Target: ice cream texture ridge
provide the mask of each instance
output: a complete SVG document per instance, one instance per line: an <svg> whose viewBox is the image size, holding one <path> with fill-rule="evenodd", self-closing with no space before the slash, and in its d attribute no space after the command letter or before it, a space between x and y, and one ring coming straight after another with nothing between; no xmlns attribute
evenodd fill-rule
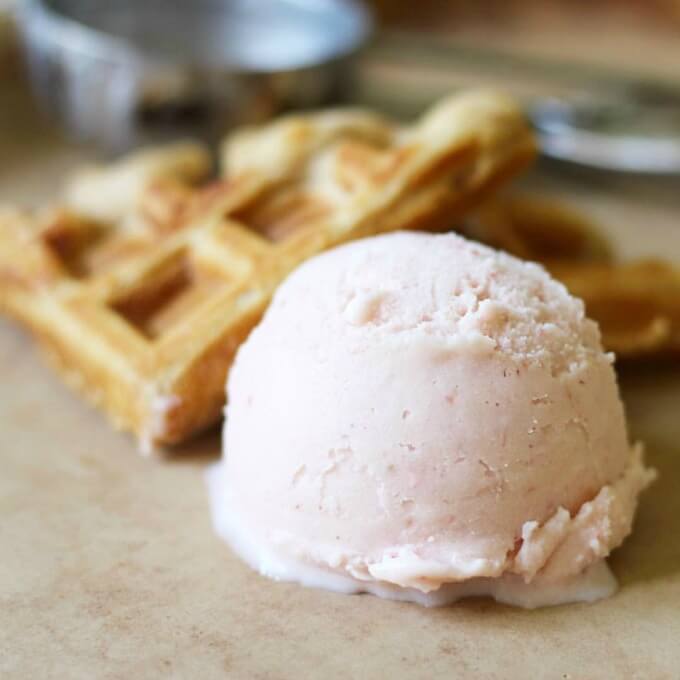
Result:
<svg viewBox="0 0 680 680"><path fill-rule="evenodd" d="M210 481L215 528L250 565L269 576L349 592L367 592L437 605L468 595L490 595L503 602L531 607L607 596L617 586L603 559L630 534L639 494L656 476L643 462L642 446L630 444L611 356L602 351L598 326L585 316L583 304L539 267L453 235L401 233L370 238L334 249L303 264L279 288L264 318L241 348L229 378L223 460Z"/></svg>

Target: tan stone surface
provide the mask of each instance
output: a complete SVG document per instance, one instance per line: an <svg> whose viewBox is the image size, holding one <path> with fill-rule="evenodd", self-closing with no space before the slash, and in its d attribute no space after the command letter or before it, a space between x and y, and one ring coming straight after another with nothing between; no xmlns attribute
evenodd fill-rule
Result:
<svg viewBox="0 0 680 680"><path fill-rule="evenodd" d="M516 610L483 600L467 601L450 608L430 610L364 596L344 596L271 582L249 571L212 535L203 480L204 466L219 454L219 439L215 433L165 461L139 458L130 439L111 431L102 417L69 392L43 364L27 336L9 323L0 320L0 678L270 678L433 678L678 679L680 669L680 367L626 371L622 381L634 436L647 440L649 461L659 469L660 479L643 499L634 534L611 560L622 586L619 594L604 602L533 611ZM672 189L593 182L581 175L533 180L592 209L620 239L622 253L663 252L680 260L680 203ZM78 155L38 130L30 116L7 131L0 115L0 159L0 200L15 196L33 203L47 194Z"/></svg>

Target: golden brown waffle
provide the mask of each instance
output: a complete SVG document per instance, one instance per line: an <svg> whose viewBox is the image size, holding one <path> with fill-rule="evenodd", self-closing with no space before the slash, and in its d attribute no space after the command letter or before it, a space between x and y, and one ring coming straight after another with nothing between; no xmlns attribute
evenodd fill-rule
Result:
<svg viewBox="0 0 680 680"><path fill-rule="evenodd" d="M614 352L621 359L680 356L680 269L667 263L656 260L640 260L627 263L595 263L569 262L553 263L549 268L552 274L561 280L573 294L583 298L589 316L598 321L606 348Z"/></svg>
<svg viewBox="0 0 680 680"><path fill-rule="evenodd" d="M465 219L458 231L468 237L506 251L520 258L545 263L556 261L584 262L607 261L612 259L609 245L596 226L580 213L552 199L538 195L519 194L494 198Z"/></svg>
<svg viewBox="0 0 680 680"><path fill-rule="evenodd" d="M302 260L342 241L391 230L446 227L498 183L521 170L534 155L533 139L516 105L495 93L471 93L443 100L414 125L405 129L367 112L341 111L289 117L261 128L237 133L225 143L226 178L201 189L191 186L206 174L208 163L205 152L191 144L141 153L108 167L82 172L68 188L65 207L47 214L29 214L7 209L0 216L0 306L30 326L61 373L105 410L117 426L135 432L144 448L179 442L218 419L223 405L225 376L238 346L259 319L276 285Z"/></svg>
<svg viewBox="0 0 680 680"><path fill-rule="evenodd" d="M604 346L623 360L657 357L680 356L680 270L668 263L652 260L617 262L613 260L606 240L583 215L549 198L519 195L493 199L464 220L459 230L467 236L504 250L522 258L541 262L577 296L584 300L588 315L599 322Z"/></svg>

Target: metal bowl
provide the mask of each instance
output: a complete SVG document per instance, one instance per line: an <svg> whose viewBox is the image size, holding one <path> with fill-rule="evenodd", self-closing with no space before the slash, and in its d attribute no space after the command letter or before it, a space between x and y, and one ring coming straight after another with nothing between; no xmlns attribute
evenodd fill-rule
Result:
<svg viewBox="0 0 680 680"><path fill-rule="evenodd" d="M351 80L352 57L369 36L372 19L359 0L194 0L190 3L181 0L26 0L18 14L32 86L42 105L77 139L94 142L113 152L141 143L189 133L213 140L231 125L262 120L285 109L313 107L341 98Z"/></svg>
<svg viewBox="0 0 680 680"><path fill-rule="evenodd" d="M597 91L594 86L569 98L546 98L535 102L530 108L530 115L538 132L543 153L552 158L602 170L652 175L680 175L680 90L649 83L630 83L622 86L602 83Z"/></svg>

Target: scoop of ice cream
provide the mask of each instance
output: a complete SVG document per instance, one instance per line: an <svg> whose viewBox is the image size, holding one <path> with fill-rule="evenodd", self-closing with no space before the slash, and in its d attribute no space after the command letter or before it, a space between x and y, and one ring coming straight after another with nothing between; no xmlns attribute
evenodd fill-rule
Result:
<svg viewBox="0 0 680 680"><path fill-rule="evenodd" d="M654 475L642 465L640 447L630 447L611 357L602 351L597 325L585 317L583 304L539 267L452 235L399 233L352 243L316 257L296 270L280 287L266 315L239 352L229 379L223 465L212 486L217 528L252 566L271 576L352 591L366 591L433 604L480 592L528 606L599 597L612 591L614 580L600 562L630 531L638 495Z"/></svg>

